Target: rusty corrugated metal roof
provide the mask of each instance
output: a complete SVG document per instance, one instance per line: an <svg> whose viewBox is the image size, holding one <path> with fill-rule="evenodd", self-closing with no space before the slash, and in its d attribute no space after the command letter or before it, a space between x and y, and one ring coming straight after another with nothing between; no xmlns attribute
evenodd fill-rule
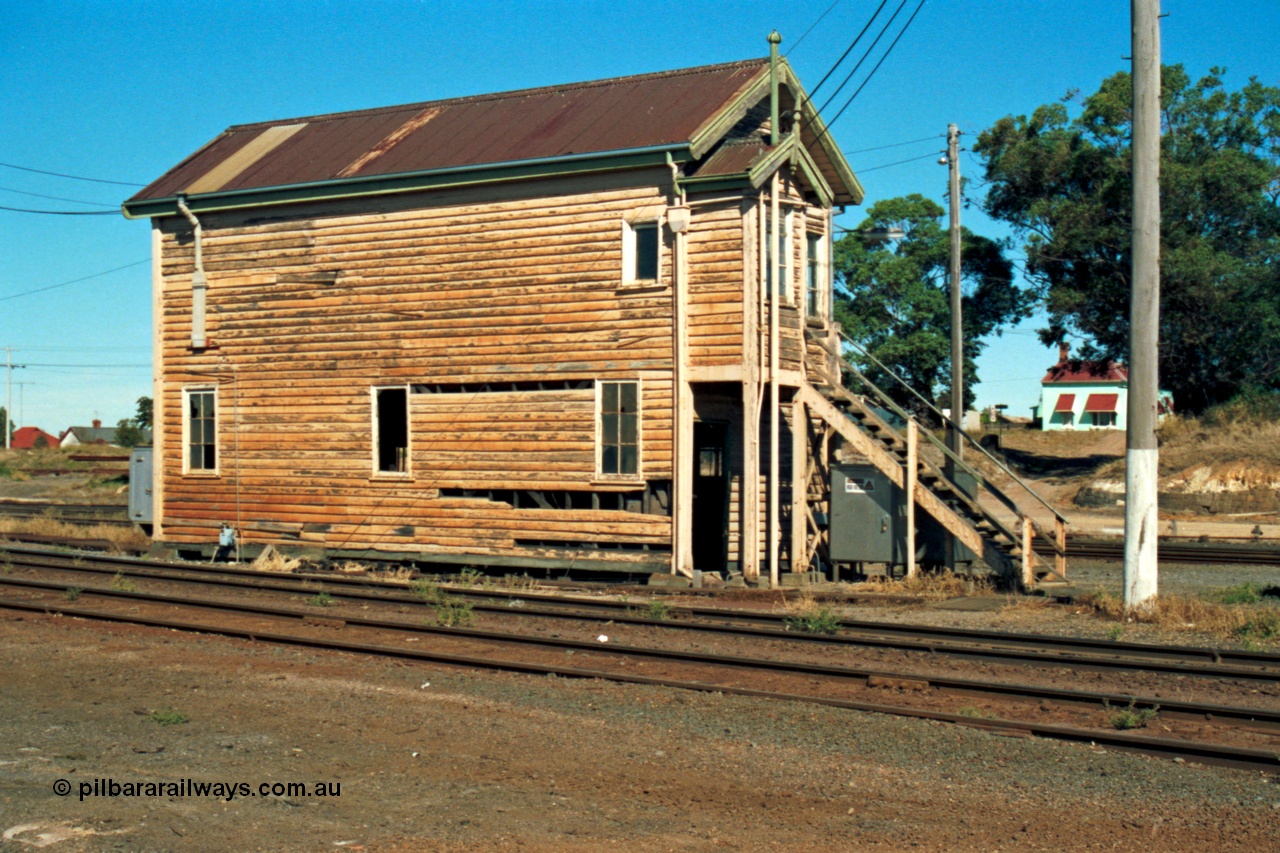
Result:
<svg viewBox="0 0 1280 853"><path fill-rule="evenodd" d="M1117 362L1087 361L1067 361L1060 362L1048 370L1041 384L1070 383L1123 382L1128 380L1127 368Z"/></svg>
<svg viewBox="0 0 1280 853"><path fill-rule="evenodd" d="M696 176L701 177L744 174L761 158L773 151L773 147L759 139L738 140L727 142L710 155L697 169Z"/></svg>
<svg viewBox="0 0 1280 853"><path fill-rule="evenodd" d="M233 126L129 200L166 199L176 195L258 189L333 180L497 164L554 157L636 149L686 142L769 67L766 58L566 85L244 125Z"/></svg>

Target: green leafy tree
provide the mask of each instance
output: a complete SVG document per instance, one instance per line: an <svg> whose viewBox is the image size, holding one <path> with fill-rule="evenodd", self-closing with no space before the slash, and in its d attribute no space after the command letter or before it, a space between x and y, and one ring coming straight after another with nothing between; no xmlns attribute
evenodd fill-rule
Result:
<svg viewBox="0 0 1280 853"><path fill-rule="evenodd" d="M133 420L125 418L118 421L114 442L119 447L132 448L142 443L143 439L142 429L135 424Z"/></svg>
<svg viewBox="0 0 1280 853"><path fill-rule="evenodd" d="M137 398L137 409L133 421L136 426L143 429L149 429L152 427L153 415L153 401L151 397L145 396Z"/></svg>
<svg viewBox="0 0 1280 853"><path fill-rule="evenodd" d="M1173 392L1179 410L1201 411L1242 391L1280 390L1280 92L1253 79L1238 92L1225 89L1218 67L1194 83L1180 64L1163 68L1161 186L1162 230L1160 363L1161 385ZM1062 102L1040 106L1029 116L1008 116L980 135L975 150L985 161L989 189L983 206L991 216L1009 223L1025 244L1027 273L1045 304L1050 322L1040 335L1047 345L1074 339L1082 341L1081 357L1126 360L1129 328L1132 104L1130 75L1121 71L1103 82L1099 91L1081 100L1071 93Z"/></svg>
<svg viewBox="0 0 1280 853"><path fill-rule="evenodd" d="M872 243L853 232L835 243L836 317L848 335L899 376L924 398L934 400L945 392L949 403L951 318L949 296L949 233L942 221L946 211L937 203L918 194L876 202L857 229L902 228L905 238L893 243ZM1014 283L1012 267L1000 243L962 229L962 319L965 360L965 403L971 403L978 378L974 362L984 347L984 339L1028 315L1032 297ZM853 351L848 358L873 382L905 408L927 419L921 403L868 359Z"/></svg>

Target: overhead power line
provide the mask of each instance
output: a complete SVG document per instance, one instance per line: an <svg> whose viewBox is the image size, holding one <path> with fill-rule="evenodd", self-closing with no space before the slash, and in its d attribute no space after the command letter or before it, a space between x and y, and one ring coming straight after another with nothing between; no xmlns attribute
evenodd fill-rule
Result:
<svg viewBox="0 0 1280 853"><path fill-rule="evenodd" d="M144 184L131 182L125 182L96 178L85 177L43 170L7 163L0 162L0 167L4 167L28 172L78 180L100 183L136 187L140 187L147 186Z"/></svg>
<svg viewBox="0 0 1280 853"><path fill-rule="evenodd" d="M844 61L860 41L876 18L887 3L887 0L881 0L880 5L869 19L866 24L840 57L832 66L813 89L807 94L806 100L811 103L813 98L829 78Z"/></svg>
<svg viewBox="0 0 1280 853"><path fill-rule="evenodd" d="M886 51L861 84L836 115L827 124L819 138L829 132L834 123L841 117L848 107L870 81L881 66L892 52L894 48L905 34L927 0L921 0L912 14Z"/></svg>
<svg viewBox="0 0 1280 853"><path fill-rule="evenodd" d="M9 192L34 197L83 204L119 209L118 205L57 196L48 195L15 189L8 187L0 187L0 191Z"/></svg>
<svg viewBox="0 0 1280 853"><path fill-rule="evenodd" d="M921 143L928 141L933 141L944 137L943 133L930 136L914 140L889 144L845 152L848 155L863 153Z"/></svg>
<svg viewBox="0 0 1280 853"><path fill-rule="evenodd" d="M855 170L859 174L864 174L868 172L925 159L930 159L934 157L937 152L933 152L925 155L910 158L865 169L861 169Z"/></svg>
<svg viewBox="0 0 1280 853"><path fill-rule="evenodd" d="M835 0L809 27L792 45L784 54L784 56L789 55L791 51L795 50L800 44L812 31L842 0Z"/></svg>
<svg viewBox="0 0 1280 853"><path fill-rule="evenodd" d="M74 216L85 215L105 215L120 216L119 210L97 211L61 211L34 209L27 209L4 206L0 206L0 210L33 214Z"/></svg>
<svg viewBox="0 0 1280 853"><path fill-rule="evenodd" d="M99 277L150 262L150 257L125 265L101 272L64 282L18 293L0 297L0 302L40 293Z"/></svg>
<svg viewBox="0 0 1280 853"><path fill-rule="evenodd" d="M897 8L885 23L875 38L837 88L819 108L818 112L822 113L836 98L869 57L894 21L904 8L908 0L901 0ZM877 16L881 10L877 9Z"/></svg>

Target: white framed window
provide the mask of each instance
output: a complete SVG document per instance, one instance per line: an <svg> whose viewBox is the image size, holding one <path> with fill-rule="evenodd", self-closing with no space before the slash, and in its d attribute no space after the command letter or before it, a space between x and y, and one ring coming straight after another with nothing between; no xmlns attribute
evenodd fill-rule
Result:
<svg viewBox="0 0 1280 853"><path fill-rule="evenodd" d="M656 284L659 278L661 267L661 217L655 217L624 221L622 225L622 285L637 285Z"/></svg>
<svg viewBox="0 0 1280 853"><path fill-rule="evenodd" d="M782 214L775 245L770 239L772 232L772 211L766 215L766 231L764 241L766 245L766 271L767 291L771 297L776 292L783 302L789 303L793 301L792 284L793 280L792 261L794 252L792 238L792 229L794 221L794 211L786 210ZM776 288L773 281L773 268L775 252L778 258L779 279Z"/></svg>
<svg viewBox="0 0 1280 853"><path fill-rule="evenodd" d="M193 387L183 389L183 441L184 453L183 470L185 474L199 474L216 475L218 471L219 455L218 448L217 387Z"/></svg>
<svg viewBox="0 0 1280 853"><path fill-rule="evenodd" d="M597 381L596 408L597 439L596 443L597 475L608 478L637 479L641 477L641 389L639 380L605 381Z"/></svg>
<svg viewBox="0 0 1280 853"><path fill-rule="evenodd" d="M371 389L373 447L373 471L376 476L407 476L410 471L409 458L409 433L408 386L376 386Z"/></svg>
<svg viewBox="0 0 1280 853"><path fill-rule="evenodd" d="M805 292L806 296L806 313L808 317L821 317L826 299L826 295L829 291L825 239L822 234L814 232L806 232Z"/></svg>

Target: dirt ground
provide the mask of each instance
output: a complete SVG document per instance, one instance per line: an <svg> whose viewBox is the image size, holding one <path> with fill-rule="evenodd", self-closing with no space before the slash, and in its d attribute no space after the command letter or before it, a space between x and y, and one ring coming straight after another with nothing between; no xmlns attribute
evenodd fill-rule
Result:
<svg viewBox="0 0 1280 853"><path fill-rule="evenodd" d="M1271 850L1280 820L1280 784L1260 774L1168 762L1025 738L1002 737L940 724L728 696L520 675L478 673L0 610L0 847L6 850L507 850L1091 850ZM100 794L113 782L180 786L148 794L92 796L96 779ZM191 794L191 782L249 786L232 797ZM324 797L258 787L291 782L332 785Z"/></svg>

